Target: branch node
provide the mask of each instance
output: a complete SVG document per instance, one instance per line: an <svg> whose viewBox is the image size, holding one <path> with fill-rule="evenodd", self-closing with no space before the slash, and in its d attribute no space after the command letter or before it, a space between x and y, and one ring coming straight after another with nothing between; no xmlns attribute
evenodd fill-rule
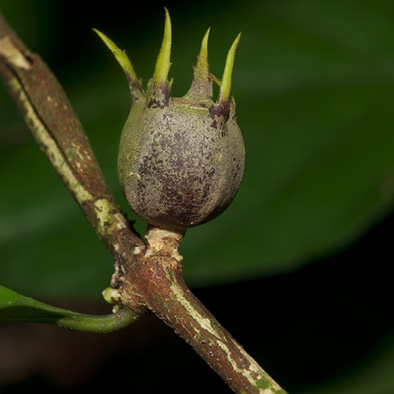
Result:
<svg viewBox="0 0 394 394"><path fill-rule="evenodd" d="M173 230L169 230L158 227L152 226L148 226L147 231L145 237L148 243L146 252L145 257L156 256L154 255L166 256L170 257L174 259L179 263L182 261L182 257L178 251L179 246L184 234Z"/></svg>

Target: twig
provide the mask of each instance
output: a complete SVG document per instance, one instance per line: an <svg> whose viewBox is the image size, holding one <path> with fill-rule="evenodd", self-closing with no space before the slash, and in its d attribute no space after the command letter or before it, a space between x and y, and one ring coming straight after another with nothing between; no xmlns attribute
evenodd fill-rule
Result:
<svg viewBox="0 0 394 394"><path fill-rule="evenodd" d="M116 204L106 185L85 133L59 83L39 56L28 51L0 14L0 76L35 138L57 172L115 259L116 273L112 282L113 287L119 287L122 304L142 314L152 312L161 319L190 344L194 349L224 380L237 393L285 393L279 386L231 336L193 295L183 281L181 259L176 250L181 239L175 234L161 232L154 228L149 230L147 235L148 241L147 245L134 231Z"/></svg>
<svg viewBox="0 0 394 394"><path fill-rule="evenodd" d="M174 233L163 234L163 229L150 228L147 233L148 247L145 255L141 254L136 256L137 262L127 270L125 281L125 287L122 300L130 307L142 312L147 308L167 324L192 347L226 382L235 392L242 393L286 394L281 388L237 342L219 323L213 316L189 290L182 277L182 259L176 251L180 240Z"/></svg>
<svg viewBox="0 0 394 394"><path fill-rule="evenodd" d="M143 246L144 242L131 228L125 217L118 207L108 189L89 142L79 120L67 98L60 84L39 55L31 53L18 38L0 13L0 77L40 147L48 157L52 165L65 184L71 194L75 199L92 225L115 259L116 263L122 267L124 256L133 256L134 246Z"/></svg>

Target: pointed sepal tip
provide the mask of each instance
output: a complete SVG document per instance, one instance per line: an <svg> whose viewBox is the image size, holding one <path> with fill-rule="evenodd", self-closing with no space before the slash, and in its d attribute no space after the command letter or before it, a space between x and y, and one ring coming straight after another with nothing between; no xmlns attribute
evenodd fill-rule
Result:
<svg viewBox="0 0 394 394"><path fill-rule="evenodd" d="M172 35L171 19L168 11L165 7L165 19L164 34L162 43L161 48L159 54L157 58L155 69L153 76L153 81L160 84L167 82L169 71L171 65L170 60L171 55Z"/></svg>
<svg viewBox="0 0 394 394"><path fill-rule="evenodd" d="M192 98L196 100L208 100L212 99L212 79L209 71L208 56L208 40L210 31L209 27L202 40L200 51L197 57L197 63L194 69L194 75L191 87L185 96Z"/></svg>
<svg viewBox="0 0 394 394"><path fill-rule="evenodd" d="M208 41L210 32L210 28L209 27L203 38L201 45L200 52L197 59L197 63L195 71L195 75L199 78L207 80L209 79L209 73L208 52Z"/></svg>
<svg viewBox="0 0 394 394"><path fill-rule="evenodd" d="M228 102L230 97L231 92L232 74L233 70L236 51L239 41L241 37L241 33L239 33L229 50L227 56L225 65L222 79L219 92L218 102L219 104L223 102Z"/></svg>
<svg viewBox="0 0 394 394"><path fill-rule="evenodd" d="M138 79L136 74L128 57L126 53L119 48L116 44L103 33L98 30L94 28L92 30L99 36L104 43L110 50L126 74L129 79L133 81L137 81Z"/></svg>

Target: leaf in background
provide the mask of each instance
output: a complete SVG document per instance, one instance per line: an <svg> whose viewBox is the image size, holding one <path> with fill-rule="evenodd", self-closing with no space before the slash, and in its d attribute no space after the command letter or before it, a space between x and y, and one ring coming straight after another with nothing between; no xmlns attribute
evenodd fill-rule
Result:
<svg viewBox="0 0 394 394"><path fill-rule="evenodd" d="M213 74L221 75L226 49L238 32L243 31L234 71L233 90L237 103L237 114L246 144L246 169L239 193L230 208L214 221L188 231L181 247L186 281L193 286L204 286L291 271L323 255L345 247L392 209L392 181L394 174L394 143L392 103L394 99L394 56L391 39L394 35L394 3L385 1L345 2L337 0L328 3L308 0L282 2L230 2L214 9L209 3L199 5L198 12L181 9L170 9L174 26L174 33L171 75L175 77L173 91L181 96L188 88L201 37L208 26L212 27L210 38L210 63ZM100 243L39 150L21 130L24 126L12 117L13 105L0 95L2 134L0 181L4 186L0 198L0 276L4 284L23 289L31 294L76 295L96 293L106 286L112 272L112 258ZM73 25L75 30L70 32L61 12L52 7L51 24L41 35L63 37L73 42L73 51L80 54L90 48L86 58L73 58L72 63L66 63L67 53L56 51L59 45L50 47L48 55L56 65L70 99L79 114L111 188L122 207L134 218L121 195L116 178L116 156L120 133L128 113L130 102L126 79L109 54L103 50L90 28L114 21L111 27L128 26L124 39L114 35L119 45L123 44L139 75L150 76L161 40L162 8L144 29L129 24L126 12L113 18L105 14L84 13ZM137 220L137 229L143 232L146 226ZM81 39L75 40L68 34L79 34ZM110 34L112 28L107 25L104 30Z"/></svg>
<svg viewBox="0 0 394 394"><path fill-rule="evenodd" d="M234 72L234 87L238 118L246 142L246 167L243 183L233 205L217 220L189 232L185 238L182 252L186 258L185 270L191 282L200 285L248 278L289 271L325 254L346 246L393 208L391 182L394 172L394 143L392 103L394 99L393 69L394 59L390 37L394 35L394 3L354 2L316 2L300 1L244 3L227 15L235 24L231 29L243 29L243 38Z"/></svg>
<svg viewBox="0 0 394 394"><path fill-rule="evenodd" d="M387 0L317 2L313 0L250 1L230 2L202 2L179 6L168 4L174 28L173 51L170 77L174 76L173 92L181 96L188 89L201 39L207 27L211 26L209 49L211 71L217 75L221 74L227 48L238 32L243 32L234 68L233 91L236 99L238 120L243 132L247 151L245 176L239 192L231 207L215 221L188 231L181 247L187 284L202 286L291 271L326 254L346 247L392 210L394 167L393 143L394 61L394 2ZM33 295L71 296L99 294L111 278L113 261L29 135L0 86L0 278L2 283ZM110 34L127 53L145 83L152 73L162 36L163 9L147 3L141 13L150 17L130 20L137 4L122 4L122 14L116 7L80 9L78 13L67 2L21 0L2 4L2 10L23 39L44 57L59 77L84 125L111 189L124 210L134 219L121 194L116 177L116 158L120 133L129 111L130 99L125 77L91 31L93 25ZM303 394L384 394L393 392L393 362L392 341L383 342L381 353L371 357L360 340L360 352L365 368L341 370L345 376L335 382L322 382L318 388L298 391ZM303 382L302 366L317 362L317 367L326 368L325 338L318 332L304 345L320 352L320 360L306 360L302 351L294 356ZM373 305L366 309L365 319L370 326L382 319L385 302L377 308ZM278 326L282 342L284 331L294 332L291 310L283 310L286 329ZM319 327L312 307L306 324L311 331ZM345 284L357 305L359 297L352 284L354 274ZM338 341L338 358L348 351L346 342ZM348 329L358 331L358 324L364 324L363 316ZM137 227L142 233L146 226L137 220ZM364 330L371 343L375 334ZM256 295L255 303L259 307L264 301ZM342 275L338 267L330 278ZM292 294L284 288L283 299ZM305 297L315 298L315 293L307 292ZM297 285L290 288L299 295ZM369 261L364 264L367 276ZM284 353L293 350L282 347ZM367 311L377 310L372 316Z"/></svg>

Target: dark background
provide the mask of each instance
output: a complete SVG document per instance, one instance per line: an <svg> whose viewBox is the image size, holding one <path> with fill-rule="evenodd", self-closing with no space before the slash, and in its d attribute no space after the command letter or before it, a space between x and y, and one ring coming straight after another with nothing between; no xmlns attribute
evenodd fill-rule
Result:
<svg viewBox="0 0 394 394"><path fill-rule="evenodd" d="M95 26L127 50L137 72L146 82L151 74L162 35L165 6L169 9L174 27L173 56L174 95L182 95L190 84L193 64L204 31L211 25L210 62L212 71L220 77L225 54L235 36L243 31L234 73L234 92L247 150L247 162L244 181L232 208L214 222L189 231L184 243L185 275L196 295L243 346L289 393L394 394L393 288L392 283L392 172L394 165L392 152L393 52L394 30L387 27L394 19L391 1L332 2L284 1L238 2L158 3L113 2L109 4L69 1L0 1L0 9L30 48L41 54L62 82L86 129L112 191L124 206L116 181L116 153L119 134L130 104L123 73L90 29ZM2 189L0 219L0 283L53 304L88 313L107 313L109 308L98 297L112 274L112 261L71 201L30 137L5 94L0 92L1 155L0 160ZM121 390L138 393L170 392L175 393L230 392L226 386L184 342L154 317L147 317L120 332L103 335L85 334L37 324L0 324L0 393L11 393L37 389L43 392L65 392ZM328 46L319 34L329 25ZM314 158L300 167L303 155ZM317 146L332 147L327 155L325 149L316 151ZM144 232L144 224L137 222L138 231ZM262 80L254 80L257 71Z"/></svg>
<svg viewBox="0 0 394 394"><path fill-rule="evenodd" d="M393 257L389 234L394 218L390 217L377 226L346 251L312 264L294 273L245 282L192 290L215 316L267 371L291 393L325 393L360 392L390 394L392 390L392 361L386 354L392 352L393 319L392 314L392 276L389 262ZM92 389L98 392L121 390L138 393L170 392L174 393L231 392L220 379L189 347L161 322L152 316L144 318L130 327L116 333L102 335L72 332L55 327L33 324L1 324L0 330L2 393L24 392L36 388L43 392L77 392ZM74 302L57 300L57 304L87 312L105 313L105 308L92 302Z"/></svg>

